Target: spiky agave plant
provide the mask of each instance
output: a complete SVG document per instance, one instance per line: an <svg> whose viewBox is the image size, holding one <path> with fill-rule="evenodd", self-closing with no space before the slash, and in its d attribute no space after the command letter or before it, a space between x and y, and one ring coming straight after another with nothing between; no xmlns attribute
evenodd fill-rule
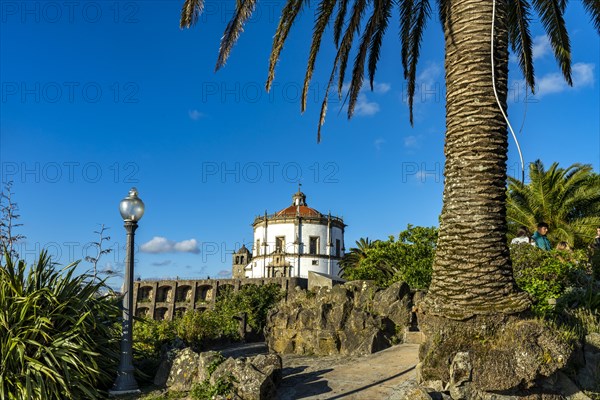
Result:
<svg viewBox="0 0 600 400"><path fill-rule="evenodd" d="M102 398L104 394L99 388L104 387L113 379L109 371L115 371L118 357L116 342L117 338L112 326L119 313L116 303L105 295L100 295L100 291L105 288L104 282L95 282L89 274L75 275L76 262L58 270L44 250L34 265L28 267L24 260L14 260L7 256L0 272L0 399L16 400L29 399L91 399Z"/></svg>

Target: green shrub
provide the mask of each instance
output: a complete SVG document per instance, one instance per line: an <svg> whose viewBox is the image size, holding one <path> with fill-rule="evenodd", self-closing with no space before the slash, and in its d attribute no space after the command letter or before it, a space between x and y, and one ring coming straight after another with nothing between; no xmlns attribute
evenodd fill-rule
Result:
<svg viewBox="0 0 600 400"><path fill-rule="evenodd" d="M220 293L213 309L189 311L171 321L156 321L148 319L137 319L134 325L133 332L134 355L137 361L148 359L158 362L163 345L171 343L177 338L181 339L187 345L197 349L202 349L207 341L229 340L234 341L240 340L240 320L242 313L246 315L248 326L254 334L260 334L264 327L268 311L283 297L283 293L279 285L272 284L263 286L251 285L243 287L237 292L229 290Z"/></svg>
<svg viewBox="0 0 600 400"><path fill-rule="evenodd" d="M593 283L590 267L584 251L568 252L554 250L550 251L544 251L526 244L511 245L511 255L515 280L519 287L530 294L535 301L532 311L541 316L546 316L560 310L560 307L556 308L548 303L548 299L556 299L559 306L564 307L569 293L587 287Z"/></svg>
<svg viewBox="0 0 600 400"><path fill-rule="evenodd" d="M0 268L0 352L2 359L0 370L0 398L12 400L33 399L94 399L104 397L100 387L107 387L115 378L109 371L116 371L118 356L118 339L112 326L120 313L115 300L98 294L107 287L101 282L95 282L90 274L75 275L76 262L60 270L56 270L47 253L42 251L35 265L28 268L23 260L13 260L7 255L5 265Z"/></svg>
<svg viewBox="0 0 600 400"><path fill-rule="evenodd" d="M348 280L374 280L379 286L386 287L395 282L400 281L406 282L411 288L424 289L428 287L431 281L433 260L437 238L437 227L427 227L413 226L409 224L405 230L399 233L397 240L393 235L389 237L387 241L376 240L363 248L360 257L355 257L350 253L344 256L356 260L352 263L344 262L344 278Z"/></svg>

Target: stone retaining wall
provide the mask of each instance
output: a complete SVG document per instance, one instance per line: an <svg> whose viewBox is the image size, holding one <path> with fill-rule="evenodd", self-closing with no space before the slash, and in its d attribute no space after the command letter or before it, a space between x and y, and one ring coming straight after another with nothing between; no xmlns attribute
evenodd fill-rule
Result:
<svg viewBox="0 0 600 400"><path fill-rule="evenodd" d="M203 310L213 307L218 296L227 290L237 291L247 285L255 285L260 286L268 284L278 284L287 294L297 286L307 288L307 279L295 277L281 277L276 278L221 279L136 281L133 288L134 302L134 308L133 312L135 316L150 318L157 320L171 320L177 315L189 310Z"/></svg>

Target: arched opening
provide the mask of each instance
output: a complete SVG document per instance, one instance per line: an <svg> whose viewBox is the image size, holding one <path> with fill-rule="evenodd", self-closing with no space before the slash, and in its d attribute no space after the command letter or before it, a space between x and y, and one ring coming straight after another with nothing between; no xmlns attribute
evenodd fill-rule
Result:
<svg viewBox="0 0 600 400"><path fill-rule="evenodd" d="M151 286L143 286L145 287L140 287L138 290L137 301L140 302L151 302L153 289Z"/></svg>
<svg viewBox="0 0 600 400"><path fill-rule="evenodd" d="M149 308L145 307L140 307L142 308L137 308L136 312L136 316L140 318L145 318L149 317Z"/></svg>
<svg viewBox="0 0 600 400"><path fill-rule="evenodd" d="M183 286L178 287L176 293L176 302L187 302L191 301L192 290L191 286L187 285L183 285Z"/></svg>
<svg viewBox="0 0 600 400"><path fill-rule="evenodd" d="M156 302L170 302L172 297L172 287L170 286L160 286L157 291Z"/></svg>
<svg viewBox="0 0 600 400"><path fill-rule="evenodd" d="M168 317L168 308L164 307L160 307L155 310L155 317L154 319L158 321L167 319Z"/></svg>
<svg viewBox="0 0 600 400"><path fill-rule="evenodd" d="M196 295L196 301L199 302L209 301L212 300L212 295L213 289L211 285L202 285L197 288Z"/></svg>

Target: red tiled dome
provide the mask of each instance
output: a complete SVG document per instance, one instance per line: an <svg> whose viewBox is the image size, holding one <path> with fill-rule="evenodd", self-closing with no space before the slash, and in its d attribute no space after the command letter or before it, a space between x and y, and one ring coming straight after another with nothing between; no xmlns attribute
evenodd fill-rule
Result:
<svg viewBox="0 0 600 400"><path fill-rule="evenodd" d="M310 217L317 217L321 216L321 213L314 209L304 205L297 206L292 205L280 211L275 214L276 217L291 216L296 216L299 209L299 216Z"/></svg>

